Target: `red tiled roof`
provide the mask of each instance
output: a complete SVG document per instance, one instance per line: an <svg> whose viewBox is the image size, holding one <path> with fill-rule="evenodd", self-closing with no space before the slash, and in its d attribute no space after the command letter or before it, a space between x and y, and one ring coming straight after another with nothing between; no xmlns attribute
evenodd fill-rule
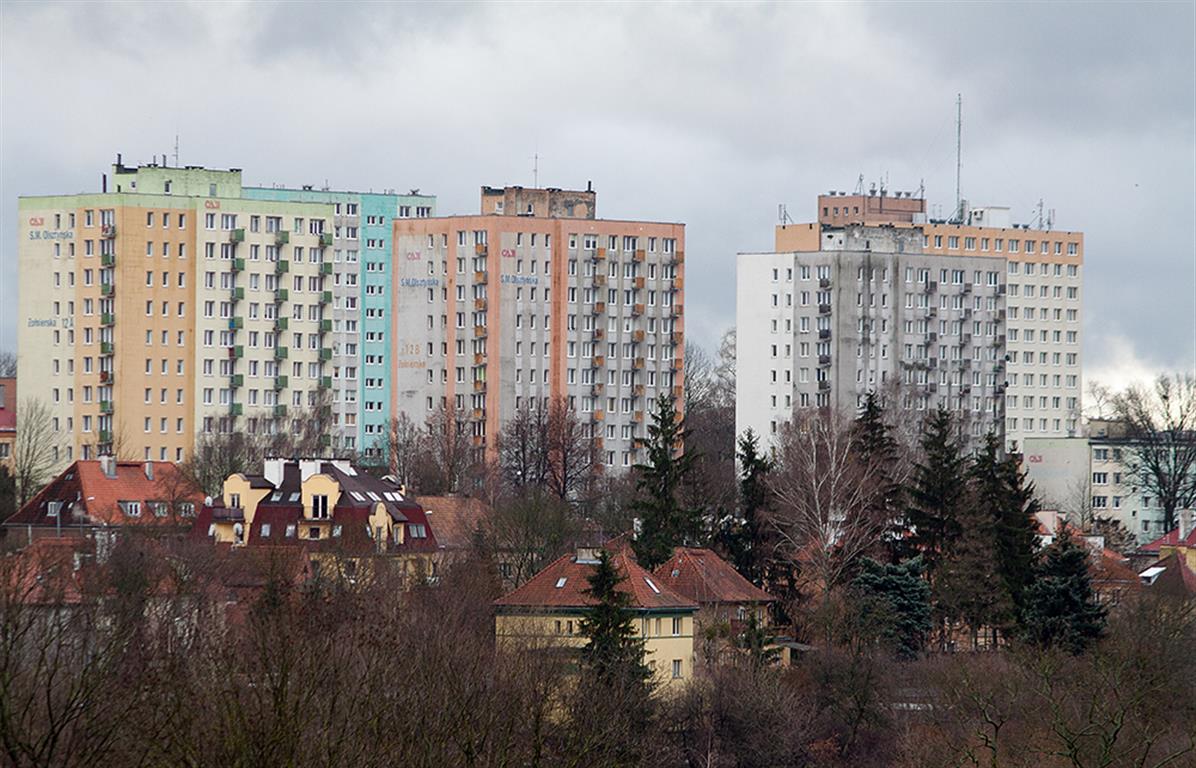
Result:
<svg viewBox="0 0 1196 768"><path fill-rule="evenodd" d="M468 497L454 496L429 496L417 498L423 509L440 549L461 550L472 546L475 532L480 528L484 530L490 521L492 510L481 500Z"/></svg>
<svg viewBox="0 0 1196 768"><path fill-rule="evenodd" d="M1196 595L1196 573L1188 566L1184 557L1178 552L1173 552L1166 557L1153 563L1151 567L1160 567L1164 569L1151 583L1149 588L1153 592L1186 597Z"/></svg>
<svg viewBox="0 0 1196 768"><path fill-rule="evenodd" d="M83 596L83 580L79 557L87 554L92 542L79 538L40 538L23 549L6 555L0 561L0 570L5 588L14 590L11 596L23 605L51 605L80 604Z"/></svg>
<svg viewBox="0 0 1196 768"><path fill-rule="evenodd" d="M1175 546L1196 547L1196 526L1185 537L1181 538L1179 529L1177 528L1150 542L1140 547L1138 551L1158 553L1163 546Z"/></svg>
<svg viewBox="0 0 1196 768"><path fill-rule="evenodd" d="M659 579L680 594L701 604L718 603L757 603L772 602L773 598L739 574L732 566L709 549L700 548L678 547L670 559L656 568L654 572Z"/></svg>
<svg viewBox="0 0 1196 768"><path fill-rule="evenodd" d="M583 609L597 602L585 592L590 588L588 580L594 569L594 561L578 562L576 553L570 553L554 561L518 588L494 602L500 608ZM698 608L696 603L674 591L636 563L625 550L611 555L612 563L624 578L617 589L629 596L629 607L638 611L692 611Z"/></svg>
<svg viewBox="0 0 1196 768"><path fill-rule="evenodd" d="M146 526L191 524L191 518L179 519L174 513L158 517L146 502L177 499L181 483L175 464L167 462L116 462L114 478L106 476L99 460L80 460L73 463L7 521L6 525L65 526ZM136 501L141 503L140 515L136 517L126 515L118 504L123 501ZM203 505L204 497L200 492L186 494L185 500L193 504L196 511ZM62 502L61 519L48 515L48 502ZM149 479L146 474L146 465L151 465L154 480Z"/></svg>

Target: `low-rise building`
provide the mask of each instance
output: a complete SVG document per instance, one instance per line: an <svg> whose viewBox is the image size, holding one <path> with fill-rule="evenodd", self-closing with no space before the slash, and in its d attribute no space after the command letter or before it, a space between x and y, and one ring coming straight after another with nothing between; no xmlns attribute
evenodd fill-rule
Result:
<svg viewBox="0 0 1196 768"><path fill-rule="evenodd" d="M550 564L517 589L495 601L497 638L500 644L540 646L579 651L588 641L580 631L585 613L597 602L588 594L590 577L599 561L599 548L580 547ZM628 597L628 607L635 617L636 636L643 640L646 660L658 683L674 685L692 677L694 665L694 619L699 607L696 602L678 593L635 562L628 548L624 547L610 554L611 560L623 579L618 588Z"/></svg>
<svg viewBox="0 0 1196 768"><path fill-rule="evenodd" d="M97 460L79 460L72 463L1 526L8 544L20 546L42 536L90 536L99 531L112 532L124 528L186 531L191 527L204 498L184 480L175 464L167 462L126 462L107 455Z"/></svg>
<svg viewBox="0 0 1196 768"><path fill-rule="evenodd" d="M422 507L404 495L402 487L393 477L379 478L357 470L349 461L317 458L307 459L266 458L261 475L233 474L225 480L221 496L203 507L195 527L195 536L234 547L295 546L308 549L317 568L337 563L344 575L353 576L365 558L377 555L396 555L406 576L416 578L433 576L433 557L438 544Z"/></svg>
<svg viewBox="0 0 1196 768"><path fill-rule="evenodd" d="M16 377L0 377L0 465L8 466L11 471L16 438L17 382Z"/></svg>

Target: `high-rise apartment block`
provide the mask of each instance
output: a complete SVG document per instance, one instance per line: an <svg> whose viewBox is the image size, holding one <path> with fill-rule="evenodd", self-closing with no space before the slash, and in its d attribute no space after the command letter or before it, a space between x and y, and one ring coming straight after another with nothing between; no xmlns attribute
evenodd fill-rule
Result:
<svg viewBox="0 0 1196 768"><path fill-rule="evenodd" d="M482 187L481 214L395 221L395 267L392 331L396 353L392 363L392 411L421 424L438 409L449 408L466 427L478 455L492 454L496 437L505 422L522 406L541 407L561 397L587 421L607 466L624 468L638 461L637 439L645 437L653 399L660 393L680 395L683 384L684 319L683 314L684 224L597 219L594 191Z"/></svg>
<svg viewBox="0 0 1196 768"><path fill-rule="evenodd" d="M928 220L924 200L905 193L892 196L881 193L820 195L817 222L777 226L775 253L740 253L737 268L737 429L773 436L796 408L823 407L854 413L869 390L890 394L890 403L915 415L941 406L955 412L974 446L990 429L1004 436L1008 450L1017 451L1026 436L1078 434L1081 392L1080 325L1083 234L1013 225L1008 208L970 208L965 204L951 221Z"/></svg>
<svg viewBox="0 0 1196 768"><path fill-rule="evenodd" d="M178 461L187 456L202 433L297 431L310 409L333 407L336 438L344 449L360 446L369 422L358 418L357 405L373 396L364 380L372 371L385 380L379 344L384 344L390 291L386 240L403 208L430 216L435 202L428 197L243 188L239 168L225 171L196 167L124 166L118 159L100 193L19 198L19 383L25 393L35 393L48 405L61 461L111 454L126 458ZM371 323L362 322L361 307L372 308Z"/></svg>

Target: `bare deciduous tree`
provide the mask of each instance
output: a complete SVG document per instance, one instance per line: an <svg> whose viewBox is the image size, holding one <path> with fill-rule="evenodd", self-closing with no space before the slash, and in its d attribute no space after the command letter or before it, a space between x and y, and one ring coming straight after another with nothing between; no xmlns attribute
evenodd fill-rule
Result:
<svg viewBox="0 0 1196 768"><path fill-rule="evenodd" d="M53 418L50 410L42 401L32 398L22 400L17 411L17 428L12 454L12 471L16 482L18 507L22 506L38 492L49 479L57 463L60 445L58 436L53 427Z"/></svg>
<svg viewBox="0 0 1196 768"><path fill-rule="evenodd" d="M1150 387L1138 385L1126 389L1114 399L1114 411L1118 419L1123 422L1130 445L1126 453L1126 469L1141 490L1156 497L1164 510L1164 527L1167 532L1177 527L1177 511L1192 508L1196 501L1196 375L1188 374L1160 375Z"/></svg>
<svg viewBox="0 0 1196 768"><path fill-rule="evenodd" d="M0 352L0 377L15 377L17 374L17 358L16 354L8 351Z"/></svg>
<svg viewBox="0 0 1196 768"><path fill-rule="evenodd" d="M377 446L386 463L388 471L398 479L400 483L413 488L422 452L424 448L421 430L404 410L389 422L385 436L380 438Z"/></svg>
<svg viewBox="0 0 1196 768"><path fill-rule="evenodd" d="M431 463L436 471L435 483L440 487L433 489L420 489L426 493L452 493L461 491L469 471L474 465L473 447L468 432L469 424L463 413L458 411L451 401L447 401L428 418L426 424Z"/></svg>

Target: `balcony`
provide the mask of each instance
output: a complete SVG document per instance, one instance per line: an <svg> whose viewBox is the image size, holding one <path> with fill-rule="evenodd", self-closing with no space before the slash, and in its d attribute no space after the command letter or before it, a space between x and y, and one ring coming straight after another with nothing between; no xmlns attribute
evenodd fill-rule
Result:
<svg viewBox="0 0 1196 768"><path fill-rule="evenodd" d="M594 355L591 359L591 367L598 368L605 366L605 357L602 355Z"/></svg>
<svg viewBox="0 0 1196 768"><path fill-rule="evenodd" d="M642 249L634 250L633 260L637 262L644 262L646 258L646 251Z"/></svg>
<svg viewBox="0 0 1196 768"><path fill-rule="evenodd" d="M972 342L972 334L962 334L960 338L959 345L961 347L970 345Z"/></svg>
<svg viewBox="0 0 1196 768"><path fill-rule="evenodd" d="M641 409L640 411L635 411L633 415L633 421L637 423L642 423L644 420L644 413Z"/></svg>
<svg viewBox="0 0 1196 768"><path fill-rule="evenodd" d="M333 296L331 291L323 291L321 294L321 304L330 304L333 300Z"/></svg>
<svg viewBox="0 0 1196 768"><path fill-rule="evenodd" d="M827 380L819 380L818 383L818 390L821 392L830 391L830 382Z"/></svg>
<svg viewBox="0 0 1196 768"><path fill-rule="evenodd" d="M671 368L675 371L682 371L684 364L684 359L681 357L675 357L671 359Z"/></svg>
<svg viewBox="0 0 1196 768"><path fill-rule="evenodd" d="M285 288L277 288L274 292L275 303L281 303L289 301L289 291Z"/></svg>
<svg viewBox="0 0 1196 768"><path fill-rule="evenodd" d="M99 374L99 381L102 383L109 384L113 383L114 376L111 372L107 371L101 371Z"/></svg>
<svg viewBox="0 0 1196 768"><path fill-rule="evenodd" d="M591 314L599 315L606 313L606 306L605 302L600 301L594 303L591 307Z"/></svg>
<svg viewBox="0 0 1196 768"><path fill-rule="evenodd" d="M605 414L603 410L594 410L592 416L593 420L598 421L603 421Z"/></svg>
<svg viewBox="0 0 1196 768"><path fill-rule="evenodd" d="M673 331L671 335L671 339L674 346L680 346L684 344L684 335L683 331Z"/></svg>
<svg viewBox="0 0 1196 768"><path fill-rule="evenodd" d="M245 291L243 287L233 287L230 292L230 299L234 302L244 300L245 296Z"/></svg>
<svg viewBox="0 0 1196 768"><path fill-rule="evenodd" d="M633 304L632 311L632 315L637 317L643 315L645 310L645 305L641 303Z"/></svg>
<svg viewBox="0 0 1196 768"><path fill-rule="evenodd" d="M321 333L328 333L332 331L333 325L333 321L329 319L324 319L319 322L319 329Z"/></svg>
<svg viewBox="0 0 1196 768"><path fill-rule="evenodd" d="M278 247L289 243L289 232L284 230L275 232L275 243Z"/></svg>
<svg viewBox="0 0 1196 768"><path fill-rule="evenodd" d="M928 368L931 370L936 370L938 367L939 361L937 357L932 357L928 359Z"/></svg>
<svg viewBox="0 0 1196 768"><path fill-rule="evenodd" d="M333 271L333 262L322 262L319 266L319 274L324 275L332 275Z"/></svg>
<svg viewBox="0 0 1196 768"><path fill-rule="evenodd" d="M243 358L244 354L244 347L240 345L236 345L228 348L229 352L229 359L239 359Z"/></svg>
<svg viewBox="0 0 1196 768"><path fill-rule="evenodd" d="M288 376L284 375L277 375L274 380L274 389L277 391L287 389L289 381Z"/></svg>
<svg viewBox="0 0 1196 768"><path fill-rule="evenodd" d="M633 386L632 392L634 397L643 397L645 394L645 386L641 384Z"/></svg>
<svg viewBox="0 0 1196 768"><path fill-rule="evenodd" d="M819 314L824 316L828 316L831 314L832 308L830 304L819 304Z"/></svg>
<svg viewBox="0 0 1196 768"><path fill-rule="evenodd" d="M674 278L668 290L675 292L679 292L683 290L684 286L684 278L679 276Z"/></svg>
<svg viewBox="0 0 1196 768"><path fill-rule="evenodd" d="M594 261L600 261L606 259L606 249L600 247L595 249L591 256Z"/></svg>
<svg viewBox="0 0 1196 768"><path fill-rule="evenodd" d="M328 348L321 348L319 351L319 359L324 362L331 360L333 354L332 349Z"/></svg>
<svg viewBox="0 0 1196 768"><path fill-rule="evenodd" d="M965 370L970 370L972 367L972 358L961 358L960 363L961 367Z"/></svg>
<svg viewBox="0 0 1196 768"><path fill-rule="evenodd" d="M1005 295L1007 292L1007 287L1004 283L996 286L993 286L995 295Z"/></svg>
<svg viewBox="0 0 1196 768"><path fill-rule="evenodd" d="M115 267L115 253L103 253L100 258L101 267Z"/></svg>
<svg viewBox="0 0 1196 768"><path fill-rule="evenodd" d="M474 338L485 338L487 334L487 327L483 325L474 325Z"/></svg>
<svg viewBox="0 0 1196 768"><path fill-rule="evenodd" d="M969 283L965 283L962 287L962 293L966 295L973 293L973 285Z"/></svg>
<svg viewBox="0 0 1196 768"><path fill-rule="evenodd" d="M643 342L645 339L645 331L641 329L637 329L632 332L632 338L634 342Z"/></svg>
<svg viewBox="0 0 1196 768"><path fill-rule="evenodd" d="M101 227L101 237L104 239L115 239L117 232L116 224L103 224Z"/></svg>
<svg viewBox="0 0 1196 768"><path fill-rule="evenodd" d="M684 306L680 304L674 303L670 307L670 314L674 317L680 317L684 315Z"/></svg>
<svg viewBox="0 0 1196 768"><path fill-rule="evenodd" d="M318 384L319 387L325 389L332 389L332 377L327 375L324 376L320 377Z"/></svg>
<svg viewBox="0 0 1196 768"><path fill-rule="evenodd" d="M322 247L330 247L333 243L333 237L332 233L325 232L321 232L319 235L319 245Z"/></svg>
<svg viewBox="0 0 1196 768"><path fill-rule="evenodd" d="M485 415L483 409L479 408L475 408L472 412L472 420L477 421L484 421Z"/></svg>
<svg viewBox="0 0 1196 768"><path fill-rule="evenodd" d="M101 313L101 326L109 327L114 325L114 315L111 313Z"/></svg>
<svg viewBox="0 0 1196 768"><path fill-rule="evenodd" d="M487 255L487 245L484 243L475 244L475 255L479 256L483 256Z"/></svg>
<svg viewBox="0 0 1196 768"><path fill-rule="evenodd" d="M232 374L230 382L230 386L235 389L240 388L244 385L244 378L243 374Z"/></svg>
<svg viewBox="0 0 1196 768"><path fill-rule="evenodd" d="M668 263L673 266L683 264L685 259L684 252L682 251L676 251L668 258Z"/></svg>
<svg viewBox="0 0 1196 768"><path fill-rule="evenodd" d="M643 289L645 286L645 278L641 276L634 277L634 287L637 289Z"/></svg>
<svg viewBox="0 0 1196 768"><path fill-rule="evenodd" d="M244 317L236 316L229 319L228 324L229 330L241 330L244 326Z"/></svg>
<svg viewBox="0 0 1196 768"><path fill-rule="evenodd" d="M938 313L937 312L937 308L933 306L928 306L926 309L926 318L936 318Z"/></svg>
<svg viewBox="0 0 1196 768"><path fill-rule="evenodd" d="M607 284L607 276L604 274L598 273L593 276L593 282L595 286L601 287L605 287Z"/></svg>
<svg viewBox="0 0 1196 768"><path fill-rule="evenodd" d="M592 338L595 340L603 340L605 337L605 329L599 327L595 327L592 331Z"/></svg>
<svg viewBox="0 0 1196 768"><path fill-rule="evenodd" d="M273 414L275 418L282 418L287 416L287 404L276 404L273 408Z"/></svg>
<svg viewBox="0 0 1196 768"><path fill-rule="evenodd" d="M823 289L827 289L831 287L831 278L824 277L819 279L819 288Z"/></svg>
<svg viewBox="0 0 1196 768"><path fill-rule="evenodd" d="M926 294L932 294L936 292L938 286L936 281L928 281L923 284L923 292Z"/></svg>
<svg viewBox="0 0 1196 768"><path fill-rule="evenodd" d="M112 401L104 400L99 402L100 414L113 414L113 405Z"/></svg>
<svg viewBox="0 0 1196 768"><path fill-rule="evenodd" d="M473 388L475 392L483 392L485 389L485 380L473 380Z"/></svg>
<svg viewBox="0 0 1196 768"><path fill-rule="evenodd" d="M474 304L475 310L481 311L485 311L487 308L487 302L486 298L476 298Z"/></svg>
<svg viewBox="0 0 1196 768"><path fill-rule="evenodd" d="M100 443L103 444L112 442L112 432L109 430L99 430L98 434Z"/></svg>
<svg viewBox="0 0 1196 768"><path fill-rule="evenodd" d="M1006 346L1006 336L1002 334L996 337L996 345L1000 347Z"/></svg>
<svg viewBox="0 0 1196 768"><path fill-rule="evenodd" d="M274 329L277 331L286 331L289 326L289 318L285 317L276 317L274 321Z"/></svg>
<svg viewBox="0 0 1196 768"><path fill-rule="evenodd" d="M101 294L102 296L111 298L115 292L115 287L113 283L102 283L101 286Z"/></svg>
<svg viewBox="0 0 1196 768"><path fill-rule="evenodd" d="M240 272L245 270L246 263L244 258L240 257L236 257L231 260L231 267L233 272Z"/></svg>
<svg viewBox="0 0 1196 768"><path fill-rule="evenodd" d="M233 402L230 406L230 415L235 417L243 414L243 406L241 403Z"/></svg>
<svg viewBox="0 0 1196 768"><path fill-rule="evenodd" d="M831 366L831 356L827 354L823 354L818 356L818 366L823 368Z"/></svg>
<svg viewBox="0 0 1196 768"><path fill-rule="evenodd" d="M818 333L818 338L821 340L829 340L831 337L831 329L821 329Z"/></svg>
<svg viewBox="0 0 1196 768"><path fill-rule="evenodd" d="M244 242L245 238L245 228L236 228L229 231L229 242L236 244Z"/></svg>
<svg viewBox="0 0 1196 768"><path fill-rule="evenodd" d="M473 281L475 283L486 283L488 278L488 272L483 270L481 271L475 271Z"/></svg>
<svg viewBox="0 0 1196 768"><path fill-rule="evenodd" d="M101 355L106 356L110 356L114 354L114 346L113 342L100 342L100 349Z"/></svg>
<svg viewBox="0 0 1196 768"><path fill-rule="evenodd" d="M591 392L596 395L600 394L604 392L604 382L599 380L591 381Z"/></svg>
<svg viewBox="0 0 1196 768"><path fill-rule="evenodd" d="M641 357L638 357L634 359L633 367L638 370L643 369L645 365L645 358Z"/></svg>
<svg viewBox="0 0 1196 768"><path fill-rule="evenodd" d="M279 275L289 273L290 269L290 264L289 260L281 259L275 263L275 273Z"/></svg>
<svg viewBox="0 0 1196 768"><path fill-rule="evenodd" d="M481 366L486 364L486 357L485 353L480 352L474 354L474 366Z"/></svg>
<svg viewBox="0 0 1196 768"><path fill-rule="evenodd" d="M924 345L929 345L937 343L938 339L938 336L937 332L929 332L925 334L924 341Z"/></svg>

